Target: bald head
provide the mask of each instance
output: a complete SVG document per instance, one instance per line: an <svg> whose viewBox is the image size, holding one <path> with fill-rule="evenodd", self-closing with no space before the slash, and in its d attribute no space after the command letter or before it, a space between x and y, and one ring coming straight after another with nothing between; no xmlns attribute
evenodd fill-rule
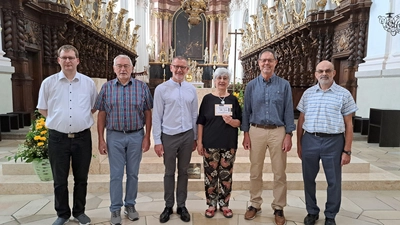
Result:
<svg viewBox="0 0 400 225"><path fill-rule="evenodd" d="M329 88L333 83L334 81L333 79L336 74L336 71L334 70L334 66L330 61L324 60L319 63L316 68L315 76L319 82L320 88L324 90Z"/></svg>

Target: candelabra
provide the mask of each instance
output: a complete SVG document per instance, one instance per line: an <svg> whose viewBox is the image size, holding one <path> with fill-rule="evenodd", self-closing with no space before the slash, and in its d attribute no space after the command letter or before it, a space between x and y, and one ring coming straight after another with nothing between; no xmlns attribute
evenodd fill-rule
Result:
<svg viewBox="0 0 400 225"><path fill-rule="evenodd" d="M166 78L165 67L164 60L162 61L163 75L163 82L165 82Z"/></svg>
<svg viewBox="0 0 400 225"><path fill-rule="evenodd" d="M392 36L394 36L398 33L400 33L400 14L397 15L393 17L392 15L395 13L386 13L387 16L378 16L379 21L382 25L385 31L389 32Z"/></svg>

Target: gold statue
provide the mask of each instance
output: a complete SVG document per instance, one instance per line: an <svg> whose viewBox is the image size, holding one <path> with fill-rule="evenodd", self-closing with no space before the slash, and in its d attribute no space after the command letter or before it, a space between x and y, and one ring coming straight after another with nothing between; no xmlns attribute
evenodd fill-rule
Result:
<svg viewBox="0 0 400 225"><path fill-rule="evenodd" d="M126 13L127 15L128 11L128 10L121 8L119 13L117 17L115 31L114 30L115 35L119 37L121 33L123 26L124 18Z"/></svg>

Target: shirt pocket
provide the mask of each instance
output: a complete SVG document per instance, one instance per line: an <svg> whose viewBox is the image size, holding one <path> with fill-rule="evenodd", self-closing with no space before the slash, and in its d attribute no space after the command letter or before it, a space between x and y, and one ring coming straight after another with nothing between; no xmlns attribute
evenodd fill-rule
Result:
<svg viewBox="0 0 400 225"><path fill-rule="evenodd" d="M277 90L279 91L274 91L272 94L272 102L275 104L280 104L284 102L284 95L283 91L281 91Z"/></svg>
<svg viewBox="0 0 400 225"><path fill-rule="evenodd" d="M90 99L89 95L85 94L79 94L79 100L78 100L80 108L84 109L89 108L91 108Z"/></svg>

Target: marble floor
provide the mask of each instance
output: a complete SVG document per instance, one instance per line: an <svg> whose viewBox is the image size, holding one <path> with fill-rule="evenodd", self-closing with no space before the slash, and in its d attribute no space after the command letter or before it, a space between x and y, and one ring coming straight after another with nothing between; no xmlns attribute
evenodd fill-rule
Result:
<svg viewBox="0 0 400 225"><path fill-rule="evenodd" d="M400 190L378 190L368 191L344 190L342 196L342 202L341 209L336 218L337 224L346 225L400 225ZM222 213L217 212L214 218L210 219L204 217L204 211L206 207L204 197L204 192L196 192L192 191L188 193L187 207L192 217L191 221L187 223L181 221L175 212L172 216L171 220L165 224L181 224L240 225L273 224L273 213L270 207L272 199L272 191L264 189L263 196L264 201L262 213L251 221L244 220L245 210L249 203L249 193L245 190L233 191L230 206L234 214L233 218L227 219L223 217ZM52 192L47 194L19 195L0 195L0 224L9 225L25 224L30 225L36 225L51 224L56 219ZM377 144L367 144L364 136L355 133L353 145L353 156L367 161L373 165L400 177L400 148L379 148ZM123 225L133 224L146 225L160 224L158 218L164 207L163 192L140 192L138 195L136 208L140 215L140 220L132 222L124 218ZM110 202L108 193L88 193L87 199L86 212L92 220L92 224L109 224L110 213L108 209ZM287 207L284 207L288 225L303 224L303 219L306 214L303 190L288 190L288 196ZM8 155L22 141L4 140L0 142L0 163L7 161L3 158ZM324 204L326 200L326 192L322 190L317 190L317 197L321 209L320 218L316 224L319 225L324 224ZM70 221L67 225L78 224L74 221Z"/></svg>

